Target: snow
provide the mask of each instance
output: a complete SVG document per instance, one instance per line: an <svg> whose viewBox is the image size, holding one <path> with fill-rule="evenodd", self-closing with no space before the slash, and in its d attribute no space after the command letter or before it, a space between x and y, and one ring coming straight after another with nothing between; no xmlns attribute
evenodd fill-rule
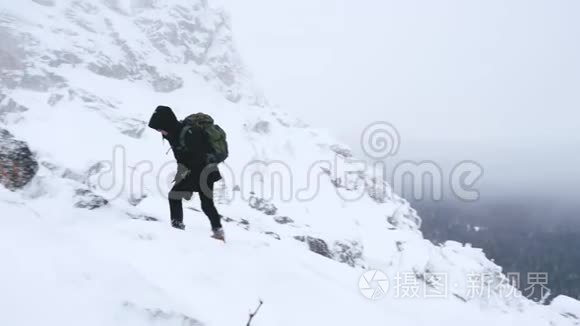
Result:
<svg viewBox="0 0 580 326"><path fill-rule="evenodd" d="M116 206L98 211L82 211L68 206L66 196L31 202L14 202L18 196L3 190L0 199L1 218L0 241L3 268L0 273L0 302L4 308L0 323L8 325L73 325L81 323L85 325L180 325L184 318L196 319L206 325L244 324L248 317L248 311L256 306L259 299L265 300L264 306L254 320L254 325L350 325L355 324L382 325L391 323L410 325L444 324L453 325L471 321L474 325L503 324L543 325L546 307L531 305L525 313L506 313L483 310L474 303L465 304L455 300L389 298L374 302L362 297L357 287L362 271L306 251L293 240L278 240L226 224L228 239L226 244L210 239L205 216L197 212L186 214L187 231L183 232L169 228L166 220L151 222L127 219ZM154 314L150 311L160 311L164 314Z"/></svg>
<svg viewBox="0 0 580 326"><path fill-rule="evenodd" d="M377 302L369 301L360 295L357 286L361 271L305 251L292 240L277 240L228 225L228 242L224 244L209 238L205 217L199 213L187 214L187 231L183 232L167 227L167 221L153 222L129 220L114 208L91 212L76 211L63 202L60 210L52 210L60 200L40 200L33 203L11 203L13 194L2 192L1 211L0 246L3 250L0 288L2 295L0 299L5 312L0 317L1 324L20 325L47 324L72 325L81 323L87 325L178 325L184 315L208 325L244 324L250 308L254 308L260 298L266 303L254 321L255 325L334 325L402 323L406 325L455 324L455 317L481 325L492 323L526 322L541 325L540 321L530 317L540 306L519 317L496 312L484 312L472 304L465 304L450 300L399 300L395 298ZM152 317L146 309L163 311L174 318ZM413 313L420 308L423 314Z"/></svg>
<svg viewBox="0 0 580 326"><path fill-rule="evenodd" d="M105 325L137 324L148 317L143 309L160 309L167 312L177 312L219 325L242 323L247 317L247 312L261 297L265 302L265 307L255 324L269 324L288 325L328 322L337 323L343 318L355 322L361 313L377 317L382 315L381 309L369 309L361 297L350 295L356 282L358 272L333 261L320 259L314 254L309 254L290 241L279 243L264 236L258 236L233 228L228 233L229 241L225 245L209 238L205 218L197 214L194 219L188 219L189 231L181 232L167 228L165 223L132 221L111 211L95 214L68 216L62 212L42 213L41 219L23 209L2 203L2 211L12 218L2 218L2 248L10 248L3 257L2 279L13 282L2 282L2 298L12 298L2 302L5 312L0 319L3 324L31 325L36 323ZM317 304L330 300L334 296L344 297L344 308L351 307L341 316L335 316L334 307ZM126 301L139 308L141 316L133 316L123 306ZM35 314L26 313L30 307L39 307ZM309 293L309 297L295 296L296 293ZM284 253L285 259L279 259L280 253ZM291 311L304 311L293 315Z"/></svg>
<svg viewBox="0 0 580 326"><path fill-rule="evenodd" d="M504 283L500 267L489 261L481 250L450 241L437 247L422 237L416 212L386 184L384 196L373 198L364 191L372 181L368 170L336 154L333 148L349 149L324 132L313 128L267 104L253 85L232 43L227 19L221 10L208 7L204 1L120 1L121 11L115 10L114 1L59 1L53 6L13 2L2 5L2 12L16 19L9 31L0 30L0 38L27 35L34 41L22 42L27 54L20 59L37 75L45 78L51 71L65 82L41 81L32 88L21 81L28 73L0 66L15 77L0 88L1 93L28 109L24 112L6 114L4 125L17 139L27 141L41 164L37 177L24 189L14 194L0 187L0 300L2 325L243 325L261 298L265 303L251 325L462 325L466 322L476 325L573 325L578 320L561 312L560 305L542 306L522 298L502 297L499 291L513 289ZM209 224L196 198L185 205L186 232L170 229L166 196L176 167L158 133L146 128L146 122L157 104L170 105L179 117L198 111L208 112L227 131L231 157L220 167L225 180L216 186L218 209L226 218L226 245L209 238ZM424 290L427 279L437 273L447 275L453 286L445 298L402 298L391 291L382 301L366 300L358 287L360 276L369 269L382 270L392 281L405 272ZM165 33L181 14L201 23L198 28L215 41L208 45L203 37L170 41ZM468 298L467 275L471 273L491 274L494 290L486 298ZM266 191L277 172L290 174L290 198ZM156 92L153 83L161 76L178 76L184 85L170 92ZM91 210L75 207L87 191L108 201L107 205ZM352 265L342 261L336 249L346 242L362 252ZM326 244L329 258L316 254L295 237L318 239ZM43 56L57 58L59 50L78 57L80 63L52 62ZM185 60L187 50L195 51L202 47L207 56L198 62ZM97 61L110 72L96 74L88 65ZM263 182L251 183L252 172L264 172ZM296 194L303 189L315 195L306 200ZM284 216L293 220L289 224L275 222ZM159 75L147 72L145 66L154 67ZM141 24L145 18L153 22L145 28ZM355 178L337 180L349 172ZM223 74L235 76L232 85ZM122 70L133 71L125 76L116 74ZM169 51L162 52L158 38ZM115 32L126 42L116 42ZM86 30L88 21L96 32ZM269 206L269 213L256 202Z"/></svg>
<svg viewBox="0 0 580 326"><path fill-rule="evenodd" d="M575 317L576 319L580 319L580 302L568 296L560 295L553 300L550 305L552 307L562 314Z"/></svg>

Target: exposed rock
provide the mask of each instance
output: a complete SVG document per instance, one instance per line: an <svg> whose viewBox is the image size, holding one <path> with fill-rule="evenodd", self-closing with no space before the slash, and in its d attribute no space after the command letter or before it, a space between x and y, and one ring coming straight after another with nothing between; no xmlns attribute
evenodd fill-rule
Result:
<svg viewBox="0 0 580 326"><path fill-rule="evenodd" d="M287 224L294 223L294 220L286 216L275 216L274 219L277 223L282 224Z"/></svg>
<svg viewBox="0 0 580 326"><path fill-rule="evenodd" d="M51 171L56 173L59 169L59 167L57 165L47 161L43 161L39 164Z"/></svg>
<svg viewBox="0 0 580 326"><path fill-rule="evenodd" d="M295 239L301 242L305 242L306 241L306 237L301 235L296 235L298 236L294 236L294 240Z"/></svg>
<svg viewBox="0 0 580 326"><path fill-rule="evenodd" d="M404 250L404 243L401 241L396 241L396 245L395 243L398 252L403 252Z"/></svg>
<svg viewBox="0 0 580 326"><path fill-rule="evenodd" d="M306 243L310 251L342 263L347 264L352 267L361 266L363 259L363 246L359 243L355 241L343 240L345 241L337 241L333 244L333 248L331 251L326 241L322 239L310 236L297 235L299 236L294 236L294 239Z"/></svg>
<svg viewBox="0 0 580 326"><path fill-rule="evenodd" d="M233 218L227 216L223 216L222 214L222 219L224 222L228 222L229 223L235 221ZM199 212L199 210L195 209L193 210L195 210ZM194 208L189 208L192 209Z"/></svg>
<svg viewBox="0 0 580 326"><path fill-rule="evenodd" d="M330 149L337 154L347 158L353 157L351 150L347 147L343 145L337 144L333 144L335 145L330 146Z"/></svg>
<svg viewBox="0 0 580 326"><path fill-rule="evenodd" d="M123 308L128 312L136 313L144 315L145 319L152 324L174 325L187 326L202 326L204 324L193 318L181 313L171 312L164 311L160 309L144 308L138 306L130 302L123 302Z"/></svg>
<svg viewBox="0 0 580 326"><path fill-rule="evenodd" d="M375 177L366 179L366 188L368 196L376 202L379 203L385 203L391 201L393 197L393 192L390 186L386 182Z"/></svg>
<svg viewBox="0 0 580 326"><path fill-rule="evenodd" d="M238 226L240 226L244 228L245 230L249 230L250 224L248 220L242 218L238 223Z"/></svg>
<svg viewBox="0 0 580 326"><path fill-rule="evenodd" d="M333 256L326 242L322 239L309 236L295 236L294 238L299 241L304 242L308 245L310 251L331 259L333 259Z"/></svg>
<svg viewBox="0 0 580 326"><path fill-rule="evenodd" d="M263 233L272 237L277 240L280 240L281 239L280 235L274 232L268 231L267 231Z"/></svg>
<svg viewBox="0 0 580 326"><path fill-rule="evenodd" d="M333 258L331 253L326 242L323 240L318 238L308 237L307 238L307 243L309 247L310 250L316 253L329 258Z"/></svg>
<svg viewBox="0 0 580 326"><path fill-rule="evenodd" d="M130 74L126 67L120 64L116 64L108 65L103 64L89 63L86 68L94 73L102 76L121 80L126 79Z"/></svg>
<svg viewBox="0 0 580 326"><path fill-rule="evenodd" d="M342 263L349 264L352 268L359 264L363 258L363 246L359 243L355 241L336 241L333 246L333 251L332 249L334 259Z"/></svg>
<svg viewBox="0 0 580 326"><path fill-rule="evenodd" d="M6 130L0 128L0 184L4 185L7 189L16 190L21 188L28 184L35 175L38 170L38 163L35 159L33 154L25 142L17 140Z"/></svg>
<svg viewBox="0 0 580 326"><path fill-rule="evenodd" d="M365 179L364 172L360 171L345 171L343 177L335 175L332 171L324 167L320 167L322 172L330 177L330 181L335 187L339 189L343 189L347 191L355 191L359 189L364 186Z"/></svg>
<svg viewBox="0 0 580 326"><path fill-rule="evenodd" d="M83 208L91 210L107 206L109 202L104 198L93 193L87 189L77 189L75 192L75 197L77 201L74 206L78 208Z"/></svg>
<svg viewBox="0 0 580 326"><path fill-rule="evenodd" d="M81 65L98 75L120 80L147 81L156 92L171 92L183 87L184 83L181 77L172 73L171 65L183 65L185 69L205 79L223 94L226 99L236 103L244 99L257 102L263 101L263 95L255 90L232 41L232 33L228 16L221 10L209 5L207 1L192 1L182 5L167 5L161 1L145 0L136 0L121 2L117 0L103 0L97 4L86 1L71 1L62 5L65 23L53 26L33 26L29 29L19 28L19 19L8 14L0 13L0 82L7 90L20 87L37 91L45 91L52 88L66 86L66 81L52 72L56 68ZM50 43L68 45L52 50L41 45L47 41L35 29L45 28L55 37ZM109 9L126 17L122 25L107 17ZM57 0L32 0L43 6L53 6ZM124 24L131 24L142 32L135 34L131 28L127 29ZM100 44L111 44L104 49ZM59 102L52 100L51 105ZM160 56L164 62L159 62Z"/></svg>
<svg viewBox="0 0 580 326"><path fill-rule="evenodd" d="M94 164L87 170L87 179L89 179L100 174L106 169L107 169L107 164L101 161Z"/></svg>
<svg viewBox="0 0 580 326"><path fill-rule="evenodd" d="M290 124L285 120L281 118L276 118L276 119L280 125L284 126L285 127L290 127Z"/></svg>
<svg viewBox="0 0 580 326"><path fill-rule="evenodd" d="M151 221L152 221L156 222L160 220L156 218L148 215L143 214L139 214L127 213L128 216L132 219L136 220Z"/></svg>
<svg viewBox="0 0 580 326"><path fill-rule="evenodd" d="M274 205L261 198L253 196L251 196L249 200L249 206L257 210L262 212L267 215L275 215L277 212L277 207Z"/></svg>
<svg viewBox="0 0 580 326"><path fill-rule="evenodd" d="M410 207L409 202L403 202L399 208L391 215L387 217L387 221L392 225L400 229L406 229L417 230L421 227L422 221L420 217L418 216L417 211Z"/></svg>

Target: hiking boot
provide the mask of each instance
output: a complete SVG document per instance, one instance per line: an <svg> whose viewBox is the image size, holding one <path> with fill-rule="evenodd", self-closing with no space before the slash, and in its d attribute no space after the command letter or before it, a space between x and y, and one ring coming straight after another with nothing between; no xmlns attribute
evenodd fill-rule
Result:
<svg viewBox="0 0 580 326"><path fill-rule="evenodd" d="M221 228L218 228L212 229L213 234L211 236L212 238L224 241L225 243L225 234L223 228L219 227Z"/></svg>
<svg viewBox="0 0 580 326"><path fill-rule="evenodd" d="M176 228L177 229L183 230L185 229L185 225L181 222L173 221L171 223L172 227Z"/></svg>

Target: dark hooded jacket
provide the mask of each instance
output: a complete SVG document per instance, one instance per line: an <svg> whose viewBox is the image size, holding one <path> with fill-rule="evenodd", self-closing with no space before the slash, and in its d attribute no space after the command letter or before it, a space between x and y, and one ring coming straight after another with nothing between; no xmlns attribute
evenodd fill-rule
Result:
<svg viewBox="0 0 580 326"><path fill-rule="evenodd" d="M184 188L189 188L193 191L199 191L199 187L202 171L204 174L204 178L210 183L214 183L222 178L216 165L212 164L208 164L208 155L210 148L207 135L201 130L196 128L190 128L184 136L185 146L180 145L180 138L182 130L184 126L177 118L171 108L164 106L158 106L150 119L148 126L153 129L166 131L169 134L162 136L169 142L178 165L178 175L176 178L177 182L183 177L179 175L187 170L189 176L185 182L189 184Z"/></svg>

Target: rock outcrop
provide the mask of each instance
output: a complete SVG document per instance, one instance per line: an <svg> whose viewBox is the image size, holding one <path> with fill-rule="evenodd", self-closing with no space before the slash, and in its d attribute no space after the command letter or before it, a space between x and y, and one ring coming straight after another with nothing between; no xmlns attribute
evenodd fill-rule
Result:
<svg viewBox="0 0 580 326"><path fill-rule="evenodd" d="M35 175L38 170L38 164L34 157L34 155L26 143L18 140L8 131L0 128L0 184L11 190L16 190L21 188L28 184Z"/></svg>

